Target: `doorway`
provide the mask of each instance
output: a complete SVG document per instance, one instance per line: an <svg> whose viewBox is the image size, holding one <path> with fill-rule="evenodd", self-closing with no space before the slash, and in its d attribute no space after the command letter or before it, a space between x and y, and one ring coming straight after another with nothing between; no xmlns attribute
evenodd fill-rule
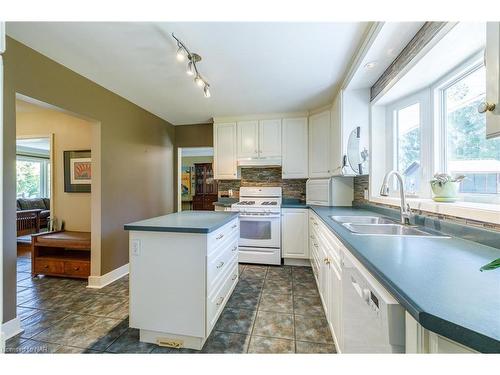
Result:
<svg viewBox="0 0 500 375"><path fill-rule="evenodd" d="M218 195L217 182L214 178L213 165L213 147L185 147L178 149L178 211L187 211L191 210L200 211L213 211L215 207L212 204L218 200Z"/></svg>
<svg viewBox="0 0 500 375"><path fill-rule="evenodd" d="M31 235L50 230L52 225L53 212L51 202L51 195L53 191L53 133L45 135L21 135L16 138L16 209L17 250L20 257L30 257Z"/></svg>

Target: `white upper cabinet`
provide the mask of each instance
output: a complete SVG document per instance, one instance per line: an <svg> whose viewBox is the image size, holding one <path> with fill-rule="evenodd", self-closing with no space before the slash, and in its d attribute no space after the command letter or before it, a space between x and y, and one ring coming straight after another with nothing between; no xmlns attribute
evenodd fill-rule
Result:
<svg viewBox="0 0 500 375"><path fill-rule="evenodd" d="M330 110L325 110L325 111L315 114L309 117L309 178L321 178L330 177L331 173L330 162L331 162L330 151L330 118L331 114Z"/></svg>
<svg viewBox="0 0 500 375"><path fill-rule="evenodd" d="M500 22L487 22L487 28L486 55L486 101L484 104L486 112L486 137L491 138L500 137ZM494 109L491 107L494 105Z"/></svg>
<svg viewBox="0 0 500 375"><path fill-rule="evenodd" d="M259 121L259 157L264 158L281 158L282 153L281 150L281 138L282 124L281 119L274 119L272 120L263 120Z"/></svg>
<svg viewBox="0 0 500 375"><path fill-rule="evenodd" d="M239 121L237 124L237 139L238 143L237 152L238 158L257 158L259 155L259 121Z"/></svg>
<svg viewBox="0 0 500 375"><path fill-rule="evenodd" d="M282 130L282 178L287 179L308 178L308 122L306 117L301 118L283 119Z"/></svg>
<svg viewBox="0 0 500 375"><path fill-rule="evenodd" d="M214 124L214 173L215 179L237 179L236 146L237 134L236 125L235 121L230 123L222 123Z"/></svg>

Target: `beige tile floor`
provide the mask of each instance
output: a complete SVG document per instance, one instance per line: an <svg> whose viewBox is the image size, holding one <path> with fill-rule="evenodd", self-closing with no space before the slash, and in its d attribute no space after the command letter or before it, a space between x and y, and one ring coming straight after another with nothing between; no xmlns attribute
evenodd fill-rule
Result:
<svg viewBox="0 0 500 375"><path fill-rule="evenodd" d="M128 327L128 277L123 278L99 290L86 289L86 281L45 277L31 279L29 258L19 257L18 262L18 312L24 332L7 341L6 351L12 353L225 353L335 353L335 349L328 327L311 268L304 267L240 265L240 279L212 333L201 351L183 349L177 350L140 342L138 330Z"/></svg>

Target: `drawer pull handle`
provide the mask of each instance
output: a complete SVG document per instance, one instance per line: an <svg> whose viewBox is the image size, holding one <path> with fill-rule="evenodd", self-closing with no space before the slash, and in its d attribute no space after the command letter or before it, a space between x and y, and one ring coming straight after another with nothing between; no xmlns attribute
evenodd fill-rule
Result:
<svg viewBox="0 0 500 375"><path fill-rule="evenodd" d="M237 250L237 246L234 246L232 250L232 252L236 251Z"/></svg>
<svg viewBox="0 0 500 375"><path fill-rule="evenodd" d="M223 238L224 236L224 234L221 234L217 236L216 239L217 240L219 240Z"/></svg>
<svg viewBox="0 0 500 375"><path fill-rule="evenodd" d="M77 271L81 268L78 267L74 267L73 270Z"/></svg>
<svg viewBox="0 0 500 375"><path fill-rule="evenodd" d="M316 222L312 223L316 226L318 226L318 224Z"/></svg>
<svg viewBox="0 0 500 375"><path fill-rule="evenodd" d="M216 304L218 306L220 306L224 300L224 299L223 295L221 298L220 296Z"/></svg>
<svg viewBox="0 0 500 375"><path fill-rule="evenodd" d="M238 276L237 273L236 275L235 273L232 278L233 282Z"/></svg>
<svg viewBox="0 0 500 375"><path fill-rule="evenodd" d="M222 261L217 265L217 269L218 269L222 268L225 263Z"/></svg>
<svg viewBox="0 0 500 375"><path fill-rule="evenodd" d="M324 261L325 264L330 264L330 260L327 258L325 258Z"/></svg>
<svg viewBox="0 0 500 375"><path fill-rule="evenodd" d="M45 265L44 268L47 269L49 268L49 265Z"/></svg>
<svg viewBox="0 0 500 375"><path fill-rule="evenodd" d="M233 229L237 228L237 224L235 224L230 228Z"/></svg>

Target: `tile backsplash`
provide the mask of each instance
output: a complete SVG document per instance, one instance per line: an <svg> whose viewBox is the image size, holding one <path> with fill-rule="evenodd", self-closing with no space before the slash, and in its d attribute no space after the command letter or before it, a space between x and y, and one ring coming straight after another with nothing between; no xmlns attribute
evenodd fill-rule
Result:
<svg viewBox="0 0 500 375"><path fill-rule="evenodd" d="M500 231L500 225L498 224L479 221L447 215L439 214L431 212L419 210L414 210L415 213L419 215L446 221L453 223L464 225L490 229L491 230ZM354 178L354 196L353 205L359 205L368 204L377 206L394 208L394 206L372 202L364 199L364 190L369 188L369 176L358 176Z"/></svg>
<svg viewBox="0 0 500 375"><path fill-rule="evenodd" d="M227 196L229 190L233 190L233 197L239 197L239 187L257 186L268 187L282 187L283 198L291 198L305 200L306 194L306 183L307 179L282 179L282 167L271 167L267 168L241 168L241 180L218 180L218 189L219 197L223 196Z"/></svg>

